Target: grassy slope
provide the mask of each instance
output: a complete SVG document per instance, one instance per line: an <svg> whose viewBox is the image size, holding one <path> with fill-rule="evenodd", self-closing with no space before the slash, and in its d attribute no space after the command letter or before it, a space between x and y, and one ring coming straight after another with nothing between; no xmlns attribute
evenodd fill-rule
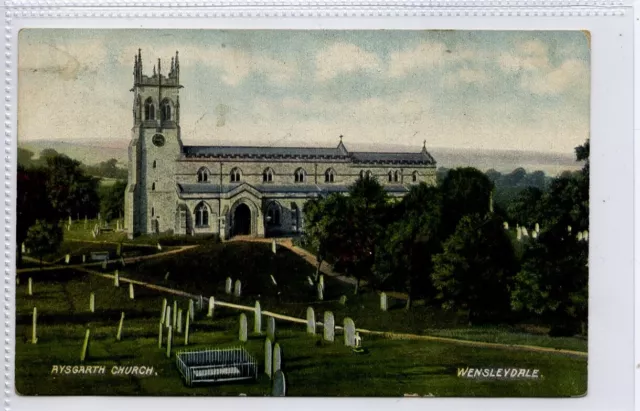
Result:
<svg viewBox="0 0 640 411"><path fill-rule="evenodd" d="M47 395L78 395L237 395L242 392L251 395L266 395L269 391L270 381L263 376L255 383L187 388L182 384L173 359L169 360L157 346L157 327L162 295L137 286L135 301L128 300L127 287L114 288L110 280L69 271L51 272L34 283L35 296L28 296L23 281L17 291L16 386L19 393ZM283 348L283 364L291 396L400 396L405 393L432 394L438 396L562 396L583 394L586 389L586 360L555 355L470 347L420 341L398 341L365 337L364 345L371 351L367 355L357 356L341 344L339 335L334 343L318 344L318 338L304 333L304 326L277 322L277 340ZM84 332L88 326L93 331L87 365L152 365L158 376L140 378L109 376L97 377L51 376L52 364L78 365ZM213 320L199 316L192 327L192 348L236 345L238 311L217 309ZM456 378L456 367L510 366L539 368L544 378L536 381L481 381ZM39 311L39 343L29 344L31 318L30 313L35 304ZM251 336L246 348L263 364L263 336ZM124 341L114 341L121 310L125 312ZM91 290L96 293L96 314L88 313L88 297ZM186 301L178 299L183 309L187 307Z"/></svg>

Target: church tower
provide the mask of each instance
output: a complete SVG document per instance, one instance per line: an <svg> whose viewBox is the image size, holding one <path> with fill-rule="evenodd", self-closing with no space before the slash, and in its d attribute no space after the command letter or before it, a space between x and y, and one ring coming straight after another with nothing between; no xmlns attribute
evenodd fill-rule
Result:
<svg viewBox="0 0 640 411"><path fill-rule="evenodd" d="M175 225L176 199L175 163L182 153L182 144L180 136L180 112L179 91L182 87L179 82L180 68L178 53L172 58L168 71L164 72L160 58L154 67L151 75L144 75L140 49L134 57L133 84L133 118L132 137L128 149L129 164L128 175L128 182L125 194L125 228L130 238L138 234L157 233L173 230Z"/></svg>

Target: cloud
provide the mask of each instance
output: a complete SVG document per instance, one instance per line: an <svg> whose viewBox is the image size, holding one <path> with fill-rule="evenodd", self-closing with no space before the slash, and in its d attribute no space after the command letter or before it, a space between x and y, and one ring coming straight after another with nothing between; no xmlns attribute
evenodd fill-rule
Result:
<svg viewBox="0 0 640 411"><path fill-rule="evenodd" d="M541 76L522 77L521 85L524 89L536 94L560 94L571 90L579 92L582 91L588 91L589 83L589 69L583 61L575 59L567 59L558 67L550 70Z"/></svg>
<svg viewBox="0 0 640 411"><path fill-rule="evenodd" d="M75 42L71 45L60 41L50 40L52 41L33 44L20 44L29 49L29 53L19 53L18 62L21 72L40 72L40 74L51 74L62 80L75 80L88 73L95 73L104 64L106 57L106 48L102 42L92 40Z"/></svg>
<svg viewBox="0 0 640 411"><path fill-rule="evenodd" d="M365 51L353 44L347 43L337 42L319 51L316 56L316 72L315 76L316 80L321 82L332 79L341 74L350 73L356 73L361 71L372 72L380 72L382 69L381 61L377 54Z"/></svg>
<svg viewBox="0 0 640 411"><path fill-rule="evenodd" d="M506 72L529 71L541 70L548 69L550 65L548 53L548 47L542 42L538 40L532 40L518 44L512 52L506 52L498 56L498 63L501 69Z"/></svg>
<svg viewBox="0 0 640 411"><path fill-rule="evenodd" d="M465 86L473 84L478 85L483 85L487 84L490 80L490 78L485 71L476 69L463 68L451 73L444 75L443 82L444 85L453 88L461 85Z"/></svg>

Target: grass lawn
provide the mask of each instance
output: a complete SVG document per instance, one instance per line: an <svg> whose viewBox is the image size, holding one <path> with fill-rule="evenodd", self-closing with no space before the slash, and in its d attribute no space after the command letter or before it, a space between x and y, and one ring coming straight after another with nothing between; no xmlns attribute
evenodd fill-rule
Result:
<svg viewBox="0 0 640 411"><path fill-rule="evenodd" d="M70 270L61 270L34 277L34 296L27 296L25 278L17 288L16 387L19 393L29 395L236 395L243 394L258 396L269 395L271 382L263 373L263 335L251 335L245 346L260 363L260 378L254 383L223 384L189 388L184 385L174 364L175 358L167 359L163 350L157 347L158 323L162 299L166 297L171 304L174 297L136 286L136 300L129 300L126 285L116 288L110 280ZM407 393L441 396L577 396L586 393L587 360L554 354L470 347L461 345L420 341L391 340L366 336L363 343L369 354L357 355L343 345L339 331L334 343L322 343L318 336L306 335L304 325L276 321L276 341L282 345L283 359L282 366L286 376L289 396L401 396ZM209 319L199 312L191 328L191 348L237 346L238 311L216 307L214 318ZM535 380L518 380L508 381L463 379L456 376L457 367L498 367L539 368L542 378ZM90 328L92 336L86 365L106 365L107 374L103 376L51 375L52 365L78 365L85 328ZM111 365L152 365L155 375L147 377L110 376ZM33 306L38 307L38 344L30 344L31 314ZM199 271L190 276L191 271L183 270L180 274L192 278L187 282L193 287L198 276L217 280L217 272ZM123 341L116 341L115 335L121 311L125 313ZM254 293L266 284L247 278L247 292ZM225 272L248 275L254 269L224 266ZM293 290L298 277L305 274L290 267L291 282L283 281ZM96 296L96 313L89 313L89 294L92 290ZM279 267L278 256L260 265L264 269ZM182 335L176 334L174 349L182 348ZM187 306L186 299L176 299L184 310ZM343 314L336 312L336 323L341 323ZM248 315L250 330L254 316ZM302 299L305 293L298 290L297 296ZM198 265L194 262L186 268L192 269Z"/></svg>

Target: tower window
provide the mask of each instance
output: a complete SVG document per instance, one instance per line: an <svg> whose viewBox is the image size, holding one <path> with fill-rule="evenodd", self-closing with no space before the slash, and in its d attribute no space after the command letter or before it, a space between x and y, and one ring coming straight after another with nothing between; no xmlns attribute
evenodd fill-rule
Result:
<svg viewBox="0 0 640 411"><path fill-rule="evenodd" d="M233 168L230 173L230 181L233 182L240 182L241 180L241 171L240 169L236 167L237 168Z"/></svg>
<svg viewBox="0 0 640 411"><path fill-rule="evenodd" d="M209 171L207 168L203 167L199 169L197 173L197 181L200 182L206 182L208 181Z"/></svg>
<svg viewBox="0 0 640 411"><path fill-rule="evenodd" d="M154 120L155 118L155 109L152 98L150 97L146 99L145 104L145 120Z"/></svg>
<svg viewBox="0 0 640 411"><path fill-rule="evenodd" d="M198 227L204 227L209 225L209 211L207 206L203 203L199 203L196 207L195 212L195 225Z"/></svg>
<svg viewBox="0 0 640 411"><path fill-rule="evenodd" d="M155 214L155 210L154 207L152 207L151 212L151 213L152 218Z"/></svg>
<svg viewBox="0 0 640 411"><path fill-rule="evenodd" d="M269 168L268 168L263 171L263 182L273 182L274 173L273 169Z"/></svg>
<svg viewBox="0 0 640 411"><path fill-rule="evenodd" d="M156 188L155 183L154 181L152 184L152 189L151 187L152 191L155 191L155 186Z"/></svg>
<svg viewBox="0 0 640 411"><path fill-rule="evenodd" d="M325 182L328 183L333 183L334 181L335 176L335 172L334 170L330 168L325 171Z"/></svg>
<svg viewBox="0 0 640 411"><path fill-rule="evenodd" d="M171 119L171 104L169 100L166 99L162 101L161 106L161 119L163 122L166 121L170 121Z"/></svg>
<svg viewBox="0 0 640 411"><path fill-rule="evenodd" d="M306 173L304 169L300 168L296 170L294 174L294 178L296 183L300 183L305 182L306 178Z"/></svg>
<svg viewBox="0 0 640 411"><path fill-rule="evenodd" d="M153 162L153 166L151 166L155 169L157 166L157 162L155 159Z"/></svg>
<svg viewBox="0 0 640 411"><path fill-rule="evenodd" d="M412 174L412 182L417 182L418 178L418 172L416 171L415 170Z"/></svg>

